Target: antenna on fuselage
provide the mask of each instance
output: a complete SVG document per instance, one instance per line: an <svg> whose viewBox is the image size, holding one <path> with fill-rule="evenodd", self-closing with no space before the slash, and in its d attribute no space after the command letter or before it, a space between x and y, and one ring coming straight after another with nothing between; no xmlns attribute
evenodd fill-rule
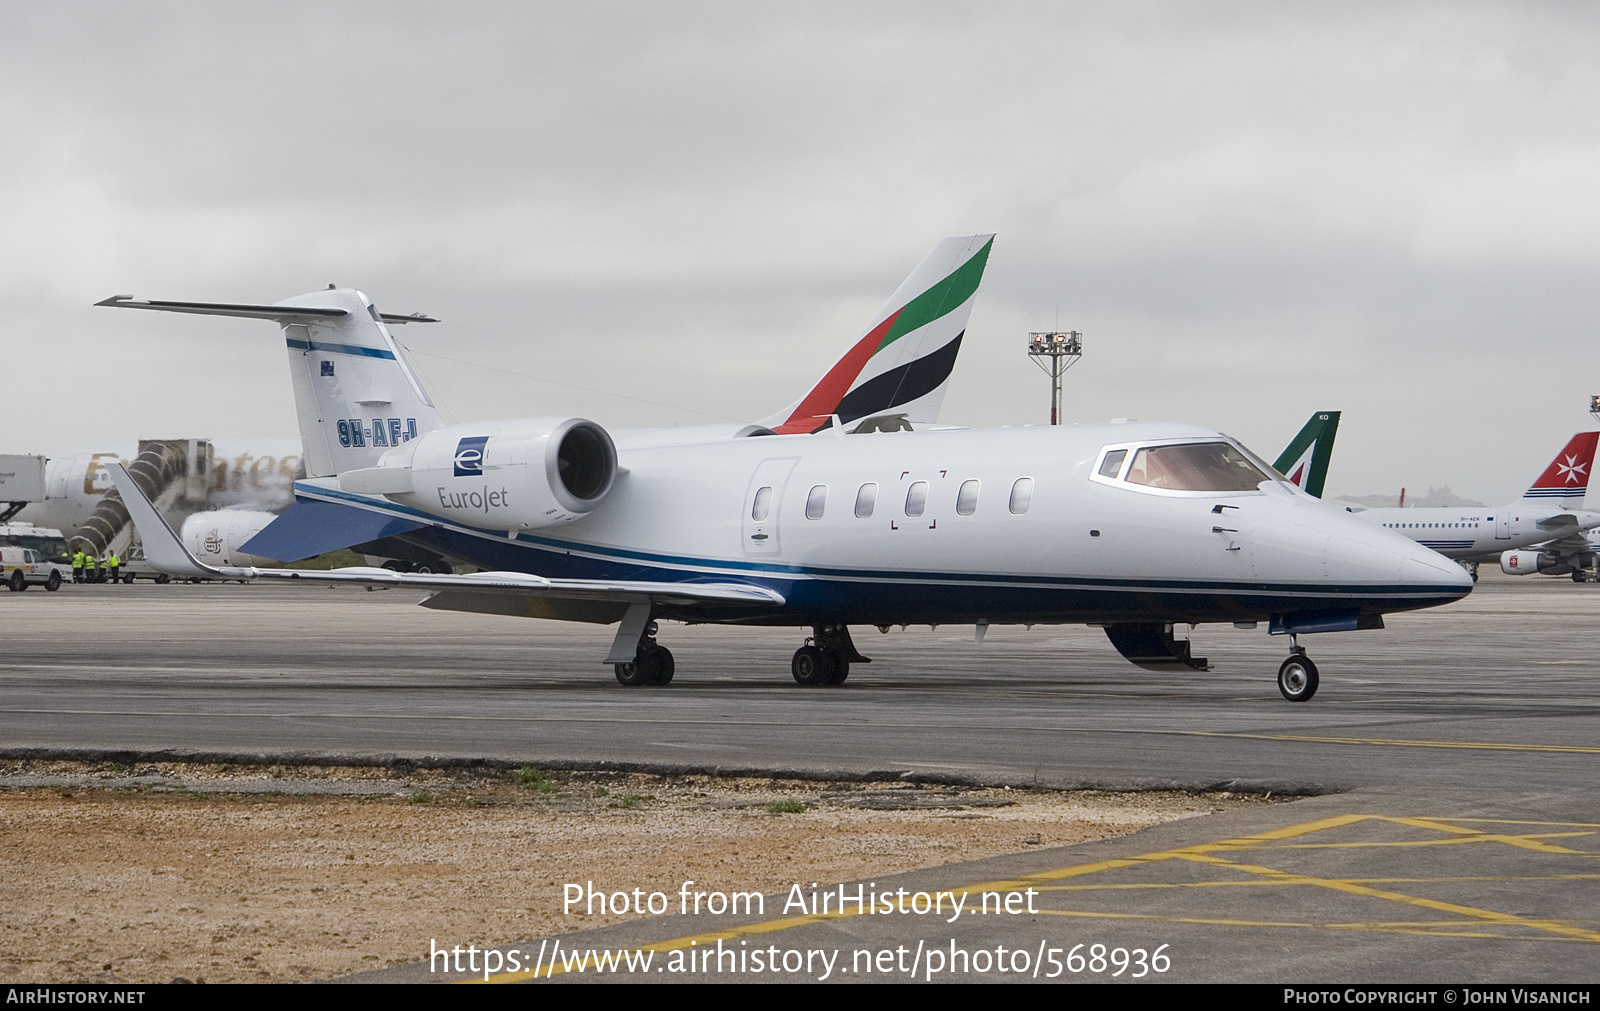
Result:
<svg viewBox="0 0 1600 1011"><path fill-rule="evenodd" d="M1029 333L1028 353L1037 365L1051 377L1051 402L1050 425L1060 425L1062 378L1066 371L1080 360L1082 355L1082 333L1075 331L1048 331Z"/></svg>

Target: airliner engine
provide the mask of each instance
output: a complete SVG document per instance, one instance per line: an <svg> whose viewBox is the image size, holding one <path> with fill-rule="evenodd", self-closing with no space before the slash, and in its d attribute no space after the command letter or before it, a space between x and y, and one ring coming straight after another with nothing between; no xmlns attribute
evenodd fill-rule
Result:
<svg viewBox="0 0 1600 1011"><path fill-rule="evenodd" d="M207 564L225 566L270 566L279 564L278 560L268 559L242 552L240 547L278 517L273 513L239 509L226 509L193 514L184 521L180 535L184 544L194 556Z"/></svg>
<svg viewBox="0 0 1600 1011"><path fill-rule="evenodd" d="M610 435L598 424L578 418L537 418L495 423L458 425L430 432L384 454L377 467L344 472L339 477L340 487L350 492L384 495L390 499L463 524L487 528L531 529L571 522L591 512L609 494L617 474L617 453Z"/></svg>
<svg viewBox="0 0 1600 1011"><path fill-rule="evenodd" d="M1529 574L1566 575L1582 569L1592 567L1594 563L1594 554L1581 552L1565 556L1557 553L1532 550L1517 551L1506 551L1501 554L1500 565L1503 572L1513 575Z"/></svg>

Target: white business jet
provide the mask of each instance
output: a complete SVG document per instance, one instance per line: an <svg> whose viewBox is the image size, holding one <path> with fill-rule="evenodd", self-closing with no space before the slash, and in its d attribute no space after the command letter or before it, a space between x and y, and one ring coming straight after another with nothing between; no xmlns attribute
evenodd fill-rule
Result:
<svg viewBox="0 0 1600 1011"><path fill-rule="evenodd" d="M1382 627L1382 614L1449 603L1471 592L1467 573L1434 552L1304 493L1226 434L1188 424L1134 423L984 430L907 430L883 413L857 421L839 406L897 343L908 342L876 375L899 375L881 385L921 398L943 383L912 382L918 349L946 348L963 333L992 237L981 234L942 241L857 339L861 369L818 400L828 417L803 400L759 427L619 435L582 418L538 418L444 426L367 296L352 289L321 290L271 305L143 302L119 295L108 305L272 319L285 331L309 477L295 486L298 503L245 548L272 558L306 557L342 544L396 534L481 567L473 574L403 574L363 567L326 572L203 565L189 554L120 465L110 467L154 564L176 574L413 586L430 591L424 607L620 625L605 661L623 685L667 684L674 674L673 655L656 641L658 619L810 628L812 635L794 655L790 672L800 685L840 684L860 661L848 625L973 623L979 638L990 623L1085 623L1102 627L1125 658L1154 671L1210 669L1173 631L1179 623L1265 623L1292 643L1277 684L1291 702L1312 698L1320 678L1298 635Z"/></svg>

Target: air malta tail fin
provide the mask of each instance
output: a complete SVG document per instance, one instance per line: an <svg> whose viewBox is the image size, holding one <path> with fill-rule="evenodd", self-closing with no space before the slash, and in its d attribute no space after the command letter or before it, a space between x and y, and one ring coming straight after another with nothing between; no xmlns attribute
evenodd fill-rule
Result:
<svg viewBox="0 0 1600 1011"><path fill-rule="evenodd" d="M1580 432L1573 437L1523 496L1523 501L1534 500L1564 509L1581 509L1586 494L1600 432Z"/></svg>
<svg viewBox="0 0 1600 1011"><path fill-rule="evenodd" d="M1316 412L1290 443L1274 464L1274 468L1312 496L1321 498L1340 417L1340 411Z"/></svg>
<svg viewBox="0 0 1600 1011"><path fill-rule="evenodd" d="M780 434L809 433L831 426L834 414L846 425L864 418L894 413L911 422L935 422L960 347L970 311L993 242L993 233L946 238L918 265L838 362L802 399L762 423Z"/></svg>
<svg viewBox="0 0 1600 1011"><path fill-rule="evenodd" d="M115 296L97 305L197 314L269 319L281 324L285 336L308 477L334 476L345 471L376 466L379 457L393 447L445 426L389 331L388 324L437 321L423 315L401 316L379 313L362 291L330 287L270 305L229 304L136 300L129 296Z"/></svg>

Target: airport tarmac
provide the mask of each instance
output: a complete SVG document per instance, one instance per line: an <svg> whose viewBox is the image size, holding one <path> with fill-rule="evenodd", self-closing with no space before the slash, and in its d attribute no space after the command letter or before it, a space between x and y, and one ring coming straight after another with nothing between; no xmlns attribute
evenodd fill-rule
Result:
<svg viewBox="0 0 1600 1011"><path fill-rule="evenodd" d="M174 751L218 755L400 756L846 775L893 774L1047 787L1241 789L1328 794L1263 812L1261 824L1203 818L1073 850L1035 851L989 870L958 865L917 873L948 888L1062 872L1114 858L1130 866L1064 874L1119 888L1047 893L1062 904L1050 924L1099 925L1121 945L1181 936L1185 970L1161 978L1226 980L1595 979L1600 976L1594 776L1600 768L1600 661L1594 645L1600 586L1486 573L1474 594L1452 607L1389 617L1387 630L1303 637L1323 676L1319 696L1304 705L1282 701L1272 679L1287 644L1258 632L1204 626L1192 634L1213 672L1160 676L1126 665L1095 628L993 628L978 646L969 627L856 632L859 648L873 658L836 689L799 689L787 676L798 630L665 626L659 639L677 654L677 680L666 688L622 689L599 662L611 638L607 628L417 610L413 593L232 585L81 587L0 597L6 620L0 646L0 739L4 754ZM902 918L859 918L782 928L805 940L833 930L887 944L907 931ZM963 920L956 938L1040 945L1040 926ZM1208 853L1248 850L1252 869L1226 868L1200 856L1150 857L1196 846ZM1189 880L1202 871L1256 884ZM1287 831L1277 842L1229 842Z"/></svg>

